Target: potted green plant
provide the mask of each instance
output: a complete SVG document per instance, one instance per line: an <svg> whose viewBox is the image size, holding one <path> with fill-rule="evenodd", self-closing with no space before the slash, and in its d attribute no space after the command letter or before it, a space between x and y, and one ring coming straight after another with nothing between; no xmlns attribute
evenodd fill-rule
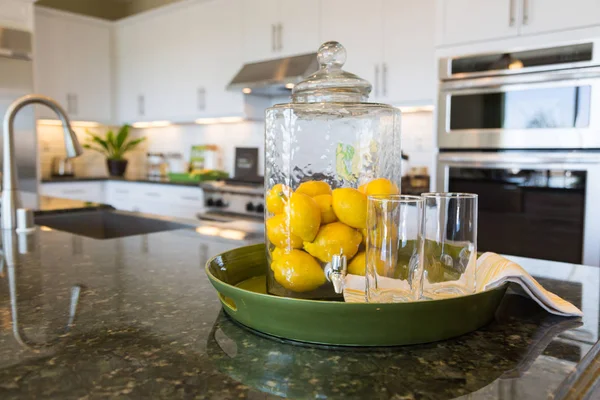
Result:
<svg viewBox="0 0 600 400"><path fill-rule="evenodd" d="M90 135L90 141L82 146L86 149L96 151L106 156L106 160L107 166L110 176L116 176L121 177L125 173L128 161L124 158L124 154L134 149L142 142L146 139L145 137L128 140L130 129L130 125L123 125L116 134L110 129L104 137L92 133L88 131L88 135Z"/></svg>

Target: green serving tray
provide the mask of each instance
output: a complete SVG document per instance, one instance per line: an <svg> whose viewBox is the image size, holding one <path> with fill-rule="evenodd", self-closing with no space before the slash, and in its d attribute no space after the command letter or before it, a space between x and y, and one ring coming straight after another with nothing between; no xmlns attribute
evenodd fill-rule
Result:
<svg viewBox="0 0 600 400"><path fill-rule="evenodd" d="M351 303L297 299L265 294L264 277L267 266L264 243L240 248L220 254L208 261L206 271L210 281L218 292L220 300L227 314L239 323L258 331L281 338L317 344L351 346L391 346L433 342L458 336L478 329L491 321L505 293L507 286L471 295L441 300L383 304Z"/></svg>

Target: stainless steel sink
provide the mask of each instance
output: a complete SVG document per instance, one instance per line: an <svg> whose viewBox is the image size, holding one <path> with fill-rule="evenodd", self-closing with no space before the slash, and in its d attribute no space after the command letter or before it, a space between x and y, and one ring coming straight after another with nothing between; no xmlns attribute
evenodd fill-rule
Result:
<svg viewBox="0 0 600 400"><path fill-rule="evenodd" d="M193 228L197 225L183 223L170 220L164 218L143 216L132 213L107 209L99 210L81 211L50 214L39 214L34 217L35 224L41 226L46 226L50 228L96 239L107 239L131 236L166 231L189 228Z"/></svg>

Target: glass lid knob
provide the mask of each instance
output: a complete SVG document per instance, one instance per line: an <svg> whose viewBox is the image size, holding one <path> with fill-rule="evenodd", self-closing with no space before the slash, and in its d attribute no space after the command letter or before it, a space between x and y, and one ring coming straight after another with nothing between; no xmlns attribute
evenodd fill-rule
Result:
<svg viewBox="0 0 600 400"><path fill-rule="evenodd" d="M337 69L342 67L346 61L346 49L338 42L334 41L330 41L322 44L319 49L317 55L317 59L320 68L335 68Z"/></svg>
<svg viewBox="0 0 600 400"><path fill-rule="evenodd" d="M306 103L329 102L365 102L371 90L371 84L367 81L351 73L344 71L342 68L346 61L346 49L338 42L334 41L330 41L322 44L319 48L316 57L319 67L315 73L307 77L301 82L294 86L292 93L293 102Z"/></svg>

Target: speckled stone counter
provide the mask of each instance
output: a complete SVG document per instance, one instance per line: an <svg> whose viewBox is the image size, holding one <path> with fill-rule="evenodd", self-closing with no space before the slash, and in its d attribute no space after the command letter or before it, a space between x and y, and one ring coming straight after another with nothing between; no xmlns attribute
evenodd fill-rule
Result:
<svg viewBox="0 0 600 400"><path fill-rule="evenodd" d="M388 349L333 349L299 346L260 336L237 325L225 316L203 270L207 257L241 244L199 234L192 229L107 240L95 240L62 232L37 230L29 240L29 253L20 255L13 236L3 238L6 261L0 269L0 399L151 399L273 399L279 396L316 399L445 399L463 396L470 399L546 399L558 391L569 391L586 371L585 357L592 358L598 338L600 269L520 259L523 265L542 278L545 285L583 308L585 318L559 318L546 313L530 300L514 294L506 295L495 322L476 332L440 343Z"/></svg>

